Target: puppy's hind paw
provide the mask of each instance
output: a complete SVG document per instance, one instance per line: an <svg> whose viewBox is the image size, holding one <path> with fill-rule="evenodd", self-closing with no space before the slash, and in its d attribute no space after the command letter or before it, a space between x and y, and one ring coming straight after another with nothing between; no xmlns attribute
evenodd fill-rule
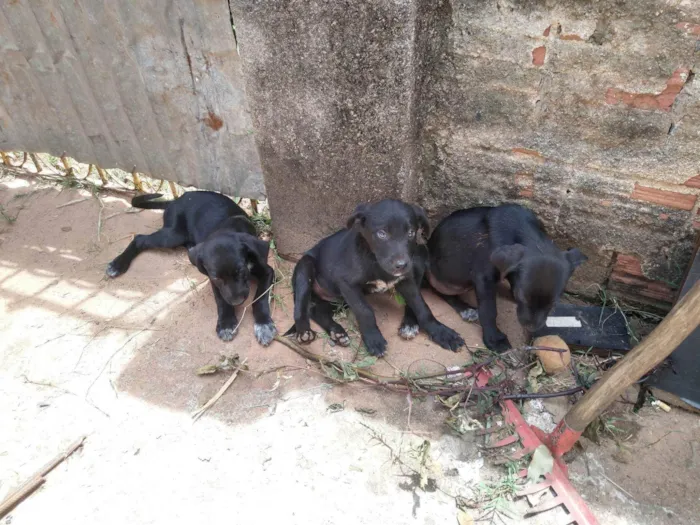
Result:
<svg viewBox="0 0 700 525"><path fill-rule="evenodd" d="M467 308L459 312L462 319L467 322L475 322L479 320L478 310L470 308Z"/></svg>
<svg viewBox="0 0 700 525"><path fill-rule="evenodd" d="M227 342L232 340L236 334L236 330L233 328L221 328L217 329L217 334L219 338L223 341Z"/></svg>
<svg viewBox="0 0 700 525"><path fill-rule="evenodd" d="M313 330L309 330L300 333L296 333L296 338L298 343L303 344L308 344L315 340L317 334Z"/></svg>
<svg viewBox="0 0 700 525"><path fill-rule="evenodd" d="M277 330L273 322L271 321L265 324L254 323L254 333L257 340L262 346L268 346L272 342L274 338L277 334Z"/></svg>
<svg viewBox="0 0 700 525"><path fill-rule="evenodd" d="M406 340L410 340L415 338L419 332L419 327L420 326L416 325L405 324L400 327L398 332L401 337Z"/></svg>

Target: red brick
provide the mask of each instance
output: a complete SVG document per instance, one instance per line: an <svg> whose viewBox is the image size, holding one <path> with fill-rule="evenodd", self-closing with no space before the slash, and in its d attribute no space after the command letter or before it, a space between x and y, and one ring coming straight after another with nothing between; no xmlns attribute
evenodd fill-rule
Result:
<svg viewBox="0 0 700 525"><path fill-rule="evenodd" d="M532 198L534 195L534 177L532 173L524 172L519 172L514 175L515 182L519 189L519 196L523 198Z"/></svg>
<svg viewBox="0 0 700 525"><path fill-rule="evenodd" d="M636 93L632 93L616 88L609 88L606 93L605 98L605 103L613 105L621 103L630 107L646 110L656 110L669 111L677 96L684 86L689 72L689 68L678 68L674 72L671 78L667 81L666 86L660 94Z"/></svg>
<svg viewBox="0 0 700 525"><path fill-rule="evenodd" d="M644 298L671 303L675 300L675 291L665 283L649 279L643 275L641 261L635 256L623 254L618 254L610 276L610 281L615 283L624 285L628 294L633 295L638 295Z"/></svg>
<svg viewBox="0 0 700 525"><path fill-rule="evenodd" d="M539 46L532 50L532 64L538 67L544 65L546 54L546 46Z"/></svg>
<svg viewBox="0 0 700 525"><path fill-rule="evenodd" d="M679 22L675 27L682 30L691 35L700 36L700 24L696 24L688 22Z"/></svg>
<svg viewBox="0 0 700 525"><path fill-rule="evenodd" d="M647 187L636 184L631 196L632 199L644 201L664 206L688 211L692 211L698 196L670 191Z"/></svg>
<svg viewBox="0 0 700 525"><path fill-rule="evenodd" d="M670 217L670 215L666 213L663 213L659 214L659 219L665 221L669 219Z"/></svg>
<svg viewBox="0 0 700 525"><path fill-rule="evenodd" d="M687 180L684 184L686 186L696 188L700 188L700 174Z"/></svg>
<svg viewBox="0 0 700 525"><path fill-rule="evenodd" d="M563 34L559 37L561 40L576 41L583 41L584 39L580 36L576 34Z"/></svg>
<svg viewBox="0 0 700 525"><path fill-rule="evenodd" d="M523 155L536 158L541 160L545 160L542 154L535 150L525 148L517 147L510 150L515 154Z"/></svg>
<svg viewBox="0 0 700 525"><path fill-rule="evenodd" d="M544 30L543 35L545 37L549 37L551 29L552 26L550 25Z"/></svg>

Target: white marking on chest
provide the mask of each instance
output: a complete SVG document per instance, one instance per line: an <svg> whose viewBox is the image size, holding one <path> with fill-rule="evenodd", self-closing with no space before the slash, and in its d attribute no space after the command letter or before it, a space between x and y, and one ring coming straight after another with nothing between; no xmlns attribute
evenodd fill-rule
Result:
<svg viewBox="0 0 700 525"><path fill-rule="evenodd" d="M575 317L567 316L563 316L559 317L548 317L546 321L546 326L552 328L571 328L575 327L577 328L582 327L582 322Z"/></svg>
<svg viewBox="0 0 700 525"><path fill-rule="evenodd" d="M252 270L254 265L252 262L248 262L247 265L248 270Z"/></svg>
<svg viewBox="0 0 700 525"><path fill-rule="evenodd" d="M390 281L377 280L366 282L368 293L380 293L385 292L394 288L396 284L403 280L405 277L400 277Z"/></svg>

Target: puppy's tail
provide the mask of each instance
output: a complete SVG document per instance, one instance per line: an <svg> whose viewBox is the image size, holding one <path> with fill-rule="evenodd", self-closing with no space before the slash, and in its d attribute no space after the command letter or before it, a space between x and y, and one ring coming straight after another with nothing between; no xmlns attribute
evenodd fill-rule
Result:
<svg viewBox="0 0 700 525"><path fill-rule="evenodd" d="M136 196L132 199L131 204L133 207L145 209L166 209L172 201L164 200L155 200L162 198L164 195L156 193L157 194L140 195Z"/></svg>

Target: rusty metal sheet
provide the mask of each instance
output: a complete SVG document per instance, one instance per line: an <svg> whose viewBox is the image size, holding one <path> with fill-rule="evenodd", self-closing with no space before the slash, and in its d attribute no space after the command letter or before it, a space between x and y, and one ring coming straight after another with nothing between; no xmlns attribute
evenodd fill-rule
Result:
<svg viewBox="0 0 700 525"><path fill-rule="evenodd" d="M66 154L82 162L142 172L155 177L239 196L261 198L266 194L244 87L242 70L227 0L0 0L0 149Z"/></svg>

